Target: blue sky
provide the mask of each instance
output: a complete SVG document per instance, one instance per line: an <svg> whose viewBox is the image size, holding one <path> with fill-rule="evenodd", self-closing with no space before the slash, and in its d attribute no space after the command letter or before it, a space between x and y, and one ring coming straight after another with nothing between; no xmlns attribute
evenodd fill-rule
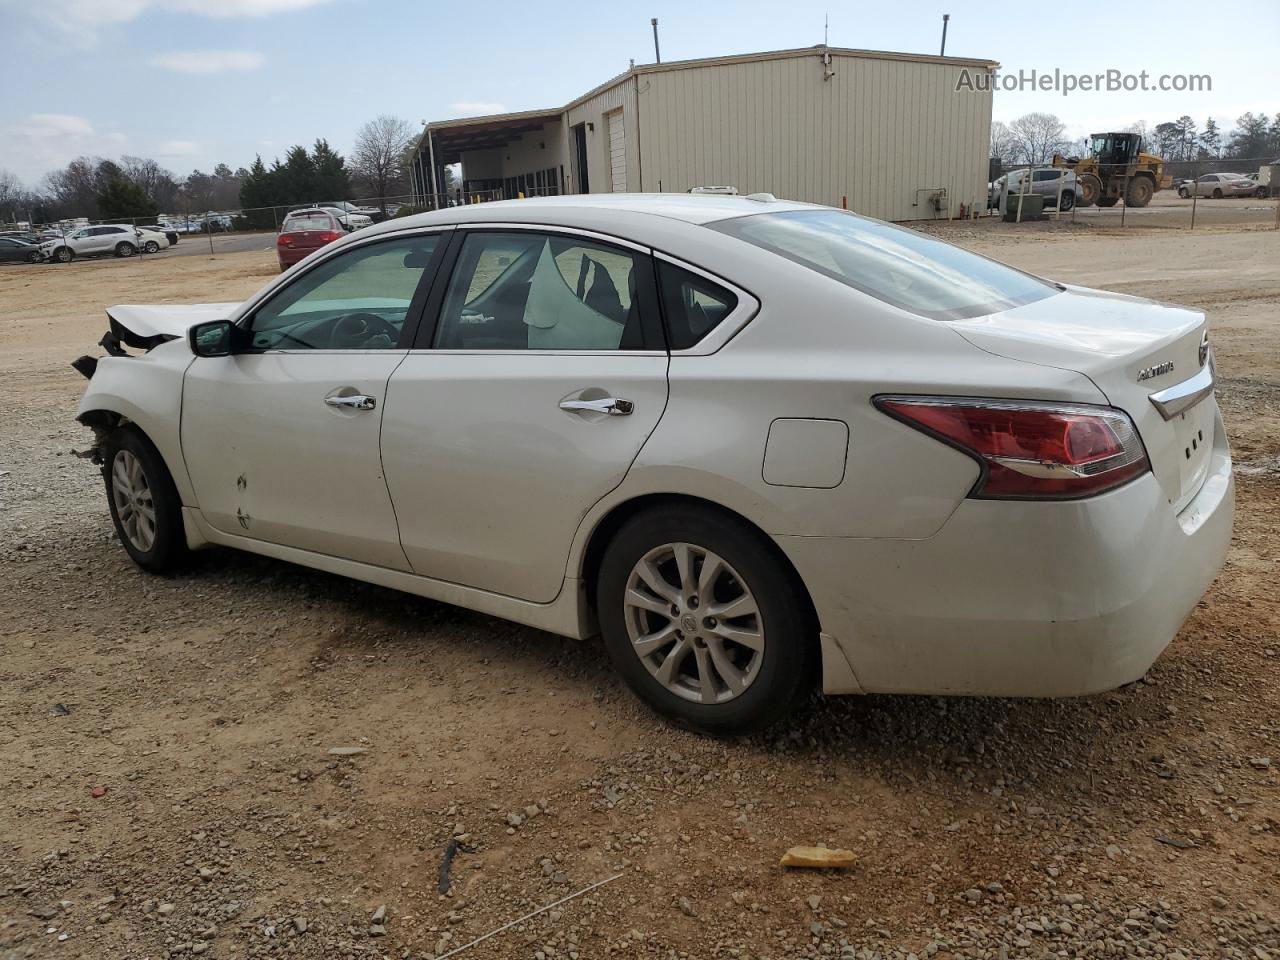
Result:
<svg viewBox="0 0 1280 960"><path fill-rule="evenodd" d="M1279 23L1274 0L1238 0L1217 14L1202 3L1164 2L1133 18L1133 26L1078 5L899 0L890 4L760 0L735 3L602 0L596 3L438 3L431 0L0 0L7 77L0 107L0 165L33 186L45 172L80 154L152 156L180 175L221 162L246 167L258 152L268 161L294 143L324 137L345 153L361 123L383 112L412 121L560 105L637 62L652 62L651 16L659 17L663 58L669 60L805 46L821 42L828 11L832 46L937 53L942 12L951 13L947 53L998 60L1009 73L1019 69L1210 74L1214 89L1206 94L997 92L994 116L1007 121L1035 109L1059 114L1072 136L1190 113L1201 124L1211 114L1227 127L1244 111L1280 112L1274 29Z"/></svg>

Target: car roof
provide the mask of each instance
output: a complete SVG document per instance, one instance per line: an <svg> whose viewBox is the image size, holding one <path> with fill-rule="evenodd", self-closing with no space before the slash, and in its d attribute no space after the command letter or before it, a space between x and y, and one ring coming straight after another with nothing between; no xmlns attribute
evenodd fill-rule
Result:
<svg viewBox="0 0 1280 960"><path fill-rule="evenodd" d="M586 194L499 201L452 207L386 222L367 229L380 232L417 226L484 221L500 221L572 225L578 217L594 221L605 215L634 221L639 218L660 217L696 225L743 216L792 210L827 209L816 205L776 199L753 199L743 196L673 193L612 193L608 194Z"/></svg>

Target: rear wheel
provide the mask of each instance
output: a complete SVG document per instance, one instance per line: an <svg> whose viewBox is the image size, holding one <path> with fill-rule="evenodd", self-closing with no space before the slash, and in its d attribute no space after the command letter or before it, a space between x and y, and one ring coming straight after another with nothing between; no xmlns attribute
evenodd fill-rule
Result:
<svg viewBox="0 0 1280 960"><path fill-rule="evenodd" d="M187 552L180 500L171 476L159 453L147 437L130 424L114 430L104 444L103 474L112 519L121 542L136 564L149 572L159 573L171 571L185 558Z"/></svg>
<svg viewBox="0 0 1280 960"><path fill-rule="evenodd" d="M1154 191L1154 185L1151 179L1145 176L1139 176L1130 180L1126 189L1125 202L1127 206L1138 208L1147 206L1152 198Z"/></svg>
<svg viewBox="0 0 1280 960"><path fill-rule="evenodd" d="M1062 193L1060 201L1060 211L1064 212L1069 211L1075 206L1075 195L1073 190L1067 190Z"/></svg>
<svg viewBox="0 0 1280 960"><path fill-rule="evenodd" d="M1214 188L1212 193L1212 197L1216 199L1221 199L1223 196L1223 191L1219 188Z"/></svg>
<svg viewBox="0 0 1280 960"><path fill-rule="evenodd" d="M684 506L646 511L626 523L610 543L601 562L597 593L601 629L610 658L632 691L661 714L683 725L718 735L744 734L761 729L791 713L811 686L816 655L816 628L794 574L759 534L742 523L708 510Z"/></svg>
<svg viewBox="0 0 1280 960"><path fill-rule="evenodd" d="M1256 191L1256 198L1265 199L1269 197L1269 189L1265 186L1259 186Z"/></svg>
<svg viewBox="0 0 1280 960"><path fill-rule="evenodd" d="M125 258L133 256L138 250L133 244L126 241L118 244L115 248L115 256Z"/></svg>
<svg viewBox="0 0 1280 960"><path fill-rule="evenodd" d="M27 263L37 263L40 261L41 257L38 251L33 250L27 254L26 259Z"/></svg>

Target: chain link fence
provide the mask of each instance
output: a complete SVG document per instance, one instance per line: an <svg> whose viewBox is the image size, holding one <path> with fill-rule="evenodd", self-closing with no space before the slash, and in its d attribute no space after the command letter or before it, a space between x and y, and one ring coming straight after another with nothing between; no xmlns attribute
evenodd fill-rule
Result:
<svg viewBox="0 0 1280 960"><path fill-rule="evenodd" d="M1063 220L1094 227L1187 230L1212 226L1280 229L1280 165L1269 160L1213 160L1164 163L1158 175L1140 165L1092 164L1077 167L1025 164L1004 167L989 185L985 202L954 210L945 190L924 191L932 206L917 197L934 220L999 217L1016 224L1024 221ZM273 250L282 224L290 211L320 206L333 208L350 230L388 219L445 208L508 199L501 187L486 189L459 189L439 194L408 194L225 210L183 211L146 218L64 220L49 224L0 225L0 230L15 231L41 245L43 258L57 262L88 256L206 255ZM556 187L517 191L516 198L560 193ZM103 244L95 234L110 228ZM72 250L70 256L59 252L64 247Z"/></svg>
<svg viewBox="0 0 1280 960"><path fill-rule="evenodd" d="M1163 163L1158 171L1144 164L1090 164L1074 167L1026 164L1007 166L988 188L987 214L1016 223L1026 220L1063 219L1098 227L1192 230L1206 225L1280 229L1280 165L1264 160L1235 159Z"/></svg>

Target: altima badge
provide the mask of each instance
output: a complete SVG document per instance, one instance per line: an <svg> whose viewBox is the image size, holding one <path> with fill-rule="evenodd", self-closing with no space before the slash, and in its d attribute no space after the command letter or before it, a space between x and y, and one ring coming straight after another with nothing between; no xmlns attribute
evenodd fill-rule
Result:
<svg viewBox="0 0 1280 960"><path fill-rule="evenodd" d="M1156 365L1143 369L1138 372L1137 381L1141 382L1173 372L1175 364L1171 361L1166 361Z"/></svg>

